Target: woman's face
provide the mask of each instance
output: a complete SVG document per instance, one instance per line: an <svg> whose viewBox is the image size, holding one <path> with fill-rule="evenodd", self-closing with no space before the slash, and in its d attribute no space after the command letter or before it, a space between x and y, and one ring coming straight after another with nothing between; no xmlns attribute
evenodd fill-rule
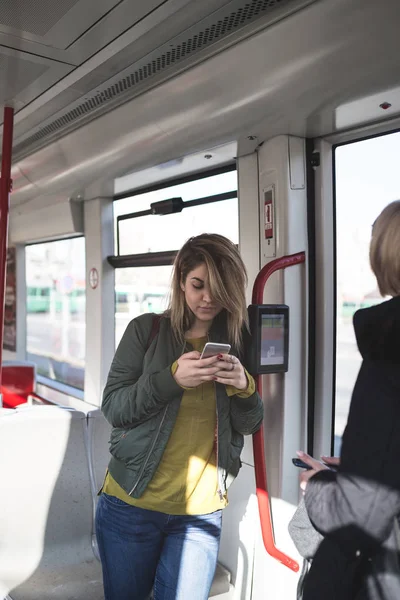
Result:
<svg viewBox="0 0 400 600"><path fill-rule="evenodd" d="M203 263L188 273L185 282L181 282L181 287L184 292L186 303L198 320L203 322L212 321L223 308L213 300L210 293L207 266Z"/></svg>

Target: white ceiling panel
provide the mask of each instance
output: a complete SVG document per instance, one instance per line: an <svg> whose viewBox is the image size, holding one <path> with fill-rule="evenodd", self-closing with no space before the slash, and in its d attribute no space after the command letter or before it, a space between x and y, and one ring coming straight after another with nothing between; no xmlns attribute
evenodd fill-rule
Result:
<svg viewBox="0 0 400 600"><path fill-rule="evenodd" d="M129 32L134 28L138 31L136 37L149 30L170 16L179 11L186 5L192 3L194 0L124 0L106 15L97 21L80 36L68 47L66 55L70 61L80 63L101 50L113 42L114 49L108 48L108 57L110 57L110 51L114 53L120 50L133 40ZM96 0L86 0L92 4ZM69 26L65 22L64 27Z"/></svg>
<svg viewBox="0 0 400 600"><path fill-rule="evenodd" d="M386 100L386 91L398 83L398 60L400 45L398 30L398 0L387 0L379 4L374 0L324 0L312 4L306 9L269 27L180 73L119 106L28 156L16 161L21 170L36 187L35 193L22 181L16 181L12 201L14 205L27 201L35 196L66 192L70 195L105 176L109 179L131 170L136 171L213 146L255 135L261 141L282 133L304 136L328 135L334 131L334 111L343 104L384 91L382 101Z"/></svg>
<svg viewBox="0 0 400 600"><path fill-rule="evenodd" d="M45 36L52 27L61 20L64 15L75 5L80 1L78 0L61 0L57 1L49 0L42 0L40 3L34 0L22 2L19 0L3 0L0 4L0 23L8 29L12 29L15 31L21 31L41 38Z"/></svg>
<svg viewBox="0 0 400 600"><path fill-rule="evenodd" d="M55 114L98 86L102 86L104 82L130 65L138 58L146 55L155 48L163 44L222 6L229 4L229 0L202 0L201 4L194 0L167 0L157 10L153 10L144 18L139 18L133 2L123 2L65 51L39 45L32 42L22 41L20 49L32 53L39 52L43 56L78 66L72 73L57 85L42 94L16 115L13 139L17 140L20 136L43 124L47 118ZM95 43L100 44L100 40L106 41L113 32L119 31L134 19L136 14L137 22L105 47L80 66L84 59L94 52ZM12 37L0 33L0 45L12 46ZM153 5L147 1L146 7L149 11Z"/></svg>
<svg viewBox="0 0 400 600"><path fill-rule="evenodd" d="M19 54L15 52L15 56L11 56L2 52L0 55L0 78L2 85L0 88L0 103L6 103L11 99L18 96L22 92L31 84L38 79L48 70L49 66L39 62L35 62L29 59L23 60Z"/></svg>
<svg viewBox="0 0 400 600"><path fill-rule="evenodd" d="M15 131L15 151L16 155L33 144L41 144L50 136L59 135L62 130L80 125L85 121L95 118L99 113L128 100L132 95L142 93L145 88L158 78L169 77L177 72L176 66L183 65L186 59L199 55L202 51L213 52L212 48L226 38L229 44L234 44L233 34L241 31L261 17L268 19L270 23L283 19L288 13L296 11L316 0L230 0L221 4L220 0L214 0L208 3L208 13L193 25L173 36L170 23L160 23L161 12L168 7L169 13L188 0L169 0L164 6L129 30L128 35L141 38L129 45L130 55L129 66L123 70L123 61L128 58L127 54L118 62L121 53L112 54L111 47L120 42L124 36L120 37L105 50L111 53L111 60L102 63L100 59L103 52L98 53L79 69L75 70L65 81L76 90L81 89L83 93L81 97L69 105L67 110L63 108L48 119L43 118L43 111L33 110L33 105L24 110L24 119L28 110L31 114L29 130L21 120L22 114L17 116L17 127ZM142 35L149 19L157 20L161 27ZM78 78L86 72L89 80L85 92ZM170 35L165 38L162 33L156 34L160 29L169 27ZM103 74L103 82L94 82L95 73ZM153 46L148 47L143 41L151 38ZM105 78L106 66L110 70L111 77ZM218 10L211 11L213 7L219 6ZM91 79L93 88L89 89ZM170 13L170 22L174 20ZM38 101L44 101L44 95ZM204 53L200 60L204 60Z"/></svg>
<svg viewBox="0 0 400 600"><path fill-rule="evenodd" d="M4 33L10 33L22 38L58 48L66 48L89 28L100 19L117 4L119 0L0 0L0 31Z"/></svg>
<svg viewBox="0 0 400 600"><path fill-rule="evenodd" d="M0 106L4 104L11 104L18 110L71 71L72 67L68 65L52 61L46 58L36 56L6 48L0 46Z"/></svg>

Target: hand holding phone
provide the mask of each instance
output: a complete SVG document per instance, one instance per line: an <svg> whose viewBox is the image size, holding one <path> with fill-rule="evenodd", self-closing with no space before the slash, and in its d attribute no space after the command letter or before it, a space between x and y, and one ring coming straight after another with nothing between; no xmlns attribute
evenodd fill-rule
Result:
<svg viewBox="0 0 400 600"><path fill-rule="evenodd" d="M292 458L292 462L294 466L308 470L311 470L312 468L312 467L300 459L298 458Z"/></svg>
<svg viewBox="0 0 400 600"><path fill-rule="evenodd" d="M299 458L292 458L292 462L296 467L301 468L308 470L312 470L312 467ZM335 458L331 458L332 462L326 462L323 459L323 463L325 467L333 471L337 471L338 465L339 467L339 461Z"/></svg>

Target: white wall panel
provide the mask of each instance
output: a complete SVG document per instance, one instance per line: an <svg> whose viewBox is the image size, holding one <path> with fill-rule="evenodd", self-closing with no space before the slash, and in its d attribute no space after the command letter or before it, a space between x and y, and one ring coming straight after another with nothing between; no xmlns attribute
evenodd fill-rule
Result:
<svg viewBox="0 0 400 600"><path fill-rule="evenodd" d="M291 460L297 450L303 447L305 442L304 417L306 410L306 388L305 377L307 366L307 282L305 265L297 265L274 274L267 283L264 301L268 303L283 303L289 305L290 315L289 356L289 371L285 374L263 376L263 398L265 409L264 429L268 484L271 501L276 546L295 560L299 558L287 533L287 526L299 500L298 470L293 467ZM276 258L307 250L307 201L305 185L305 141L299 138L290 140L289 136L279 136L265 143L259 150L260 230L260 251L262 266ZM256 542L253 600L284 600L294 598L298 576L266 553L259 530ZM264 233L264 192L272 188L274 192L274 236L269 245Z"/></svg>
<svg viewBox="0 0 400 600"><path fill-rule="evenodd" d="M115 336L114 331L115 317L114 294L114 268L108 264L106 257L113 254L113 212L112 201L110 197L100 197L85 201L86 276L86 360L85 369L84 400L97 406L101 405L102 393L114 353ZM98 283L95 289L91 287L89 274L91 269L96 269L98 274Z"/></svg>
<svg viewBox="0 0 400 600"><path fill-rule="evenodd" d="M23 243L83 234L84 230L83 209L82 203L67 200L53 205L29 211L21 209L16 209L10 212L10 223L9 234L10 242L14 244Z"/></svg>

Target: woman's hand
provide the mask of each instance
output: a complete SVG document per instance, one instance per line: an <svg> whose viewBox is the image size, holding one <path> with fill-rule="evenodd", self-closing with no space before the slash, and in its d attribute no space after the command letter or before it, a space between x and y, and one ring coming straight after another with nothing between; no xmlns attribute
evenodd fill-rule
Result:
<svg viewBox="0 0 400 600"><path fill-rule="evenodd" d="M218 360L216 364L218 370L215 375L214 380L219 383L232 386L239 390L245 390L248 386L248 381L243 367L238 358L229 354L225 354L217 356Z"/></svg>
<svg viewBox="0 0 400 600"><path fill-rule="evenodd" d="M329 469L329 466L315 459L306 453L301 451L297 452L298 457L311 467L311 469L303 471L300 476L300 487L304 494L309 479L319 471Z"/></svg>
<svg viewBox="0 0 400 600"><path fill-rule="evenodd" d="M321 456L321 461L329 467L333 467L335 469L337 469L340 465L340 457L335 457Z"/></svg>
<svg viewBox="0 0 400 600"><path fill-rule="evenodd" d="M180 387L189 388L196 387L207 381L212 381L216 379L216 375L220 368L222 367L218 366L218 356L208 357L210 358L200 359L200 353L196 351L183 354L178 360L178 367L173 377Z"/></svg>

